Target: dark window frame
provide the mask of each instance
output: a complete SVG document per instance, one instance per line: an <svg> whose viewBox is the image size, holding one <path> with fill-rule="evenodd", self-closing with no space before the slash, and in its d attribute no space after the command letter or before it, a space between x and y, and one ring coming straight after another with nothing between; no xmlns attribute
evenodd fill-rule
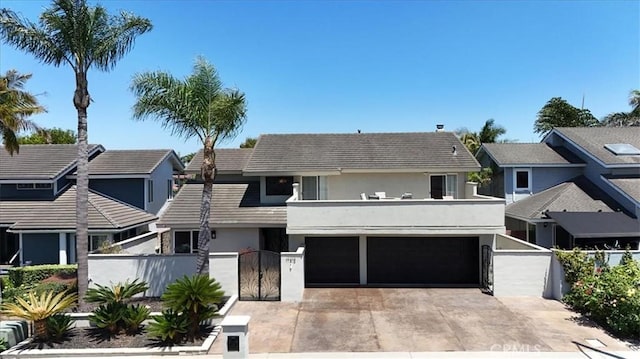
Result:
<svg viewBox="0 0 640 359"><path fill-rule="evenodd" d="M265 178L265 194L268 196L291 196L293 193L293 176L269 176Z"/></svg>

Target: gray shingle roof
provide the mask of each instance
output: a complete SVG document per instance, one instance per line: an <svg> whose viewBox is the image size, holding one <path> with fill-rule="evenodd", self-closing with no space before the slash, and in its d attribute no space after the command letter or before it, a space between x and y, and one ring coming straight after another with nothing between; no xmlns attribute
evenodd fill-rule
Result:
<svg viewBox="0 0 640 359"><path fill-rule="evenodd" d="M604 147L605 144L611 144L626 143L640 149L640 127L584 127L568 128L557 128L553 131L559 133L607 165L623 165L634 164L639 165L639 173L640 171L640 155L635 155L617 156Z"/></svg>
<svg viewBox="0 0 640 359"><path fill-rule="evenodd" d="M75 165L77 154L77 146L69 144L54 144L50 145L20 145L20 153L10 156L3 146L0 149L0 180L14 180L21 179L46 180L55 178ZM97 145L89 145L89 153L98 150L104 151L104 147Z"/></svg>
<svg viewBox="0 0 640 359"><path fill-rule="evenodd" d="M118 175L141 174L149 174L167 157L171 155L174 168L179 171L183 170L184 166L173 150L167 149L152 149L150 150L108 150L90 161L89 166L89 173L92 175Z"/></svg>
<svg viewBox="0 0 640 359"><path fill-rule="evenodd" d="M526 198L510 204L506 206L505 213L508 217L512 217L530 219L539 219L544 218L544 211L560 212L564 211L573 212L612 212L621 207L601 190L583 176L574 179L555 186Z"/></svg>
<svg viewBox="0 0 640 359"><path fill-rule="evenodd" d="M340 170L405 170L420 171L437 168L456 168L462 171L474 171L480 168L479 164L452 132L431 132L419 133L410 133L315 134L273 134L261 135L245 168L246 173L335 171ZM457 150L457 155L452 154L453 145Z"/></svg>
<svg viewBox="0 0 640 359"><path fill-rule="evenodd" d="M259 183L253 182L249 184L214 184L210 217L211 227L247 225L286 225L286 206L260 206ZM198 228L199 224L200 206L203 184L186 184L180 190L158 222L158 225L176 228Z"/></svg>
<svg viewBox="0 0 640 359"><path fill-rule="evenodd" d="M76 230L76 187L72 186L53 201L0 201L0 223L14 223L10 228L14 230ZM158 218L153 215L124 203L105 197L90 190L88 211L89 217L89 231L114 231L151 222Z"/></svg>
<svg viewBox="0 0 640 359"><path fill-rule="evenodd" d="M253 151L253 148L239 149L241 148L233 149L224 149L220 148L215 150L216 156L216 166L219 174L241 174ZM195 155L185 170L185 173L190 174L199 174L203 159L203 149L201 149Z"/></svg>
<svg viewBox="0 0 640 359"><path fill-rule="evenodd" d="M608 181L610 182L628 195L636 201L640 203L640 177L635 178L609 178Z"/></svg>
<svg viewBox="0 0 640 359"><path fill-rule="evenodd" d="M553 148L545 143L488 143L482 145L483 149L490 155L499 166L520 165L548 165L552 166L585 163L562 147Z"/></svg>

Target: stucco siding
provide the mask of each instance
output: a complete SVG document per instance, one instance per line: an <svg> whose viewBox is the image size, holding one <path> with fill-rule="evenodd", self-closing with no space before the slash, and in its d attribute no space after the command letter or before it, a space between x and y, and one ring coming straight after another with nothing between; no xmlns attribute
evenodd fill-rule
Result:
<svg viewBox="0 0 640 359"><path fill-rule="evenodd" d="M24 263L31 262L32 265L47 264L59 264L59 233L24 233L22 236L22 259Z"/></svg>
<svg viewBox="0 0 640 359"><path fill-rule="evenodd" d="M260 245L260 241L259 228L220 228L216 230L216 239L213 239L210 249L211 252L237 252L237 251L249 248L255 249L259 249Z"/></svg>
<svg viewBox="0 0 640 359"><path fill-rule="evenodd" d="M134 178L132 179L90 179L89 184L91 189L136 207L144 210L145 191L144 181L146 180L140 178L138 179Z"/></svg>
<svg viewBox="0 0 640 359"><path fill-rule="evenodd" d="M153 182L153 201L148 203L147 208L147 212L154 214L157 214L168 199L168 181L173 179L173 167L168 156L151 174L151 179Z"/></svg>
<svg viewBox="0 0 640 359"><path fill-rule="evenodd" d="M496 297L519 296L551 297L553 293L549 275L551 268L551 252L525 251L494 251L493 260L493 266L494 288L493 292Z"/></svg>

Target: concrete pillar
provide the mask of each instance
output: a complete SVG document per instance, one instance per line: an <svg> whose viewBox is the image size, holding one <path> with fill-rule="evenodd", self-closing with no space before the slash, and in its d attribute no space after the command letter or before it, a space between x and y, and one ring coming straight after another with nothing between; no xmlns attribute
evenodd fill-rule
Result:
<svg viewBox="0 0 640 359"><path fill-rule="evenodd" d="M59 233L59 264L67 264L67 248L66 233Z"/></svg>
<svg viewBox="0 0 640 359"><path fill-rule="evenodd" d="M363 285L367 284L367 279L368 281L367 274L367 239L366 235L360 235L359 238L359 264L360 280L360 284Z"/></svg>
<svg viewBox="0 0 640 359"><path fill-rule="evenodd" d="M472 182L466 182L465 185L465 199L471 199L475 198L476 195L477 197L477 189L478 183Z"/></svg>
<svg viewBox="0 0 640 359"><path fill-rule="evenodd" d="M294 200L300 200L300 184L298 183L293 183L292 185L293 189L293 193L291 199Z"/></svg>
<svg viewBox="0 0 640 359"><path fill-rule="evenodd" d="M248 324L251 316L226 316L223 320L221 324L224 336L224 340L223 359L247 359L249 356L249 331Z"/></svg>

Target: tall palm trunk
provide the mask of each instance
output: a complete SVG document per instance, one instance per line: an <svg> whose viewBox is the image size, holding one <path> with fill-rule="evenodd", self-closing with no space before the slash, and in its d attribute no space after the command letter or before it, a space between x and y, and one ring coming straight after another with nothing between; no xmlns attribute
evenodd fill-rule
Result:
<svg viewBox="0 0 640 359"><path fill-rule="evenodd" d="M88 160L87 111L90 101L90 97L88 91L88 83L86 77L86 73L80 71L76 73L76 88L74 96L74 104L77 110L78 116L78 146L76 196L76 252L78 267L77 271L78 285L78 298L80 310L85 307L84 297L88 288L88 186L89 182L88 175Z"/></svg>
<svg viewBox="0 0 640 359"><path fill-rule="evenodd" d="M215 161L215 154L213 146L215 140L210 136L206 136L204 143L204 158L201 168L204 184L202 195L200 213L200 225L198 241L198 253L196 265L196 270L197 274L209 276L209 250L211 238L211 232L209 222L213 182L216 174Z"/></svg>

